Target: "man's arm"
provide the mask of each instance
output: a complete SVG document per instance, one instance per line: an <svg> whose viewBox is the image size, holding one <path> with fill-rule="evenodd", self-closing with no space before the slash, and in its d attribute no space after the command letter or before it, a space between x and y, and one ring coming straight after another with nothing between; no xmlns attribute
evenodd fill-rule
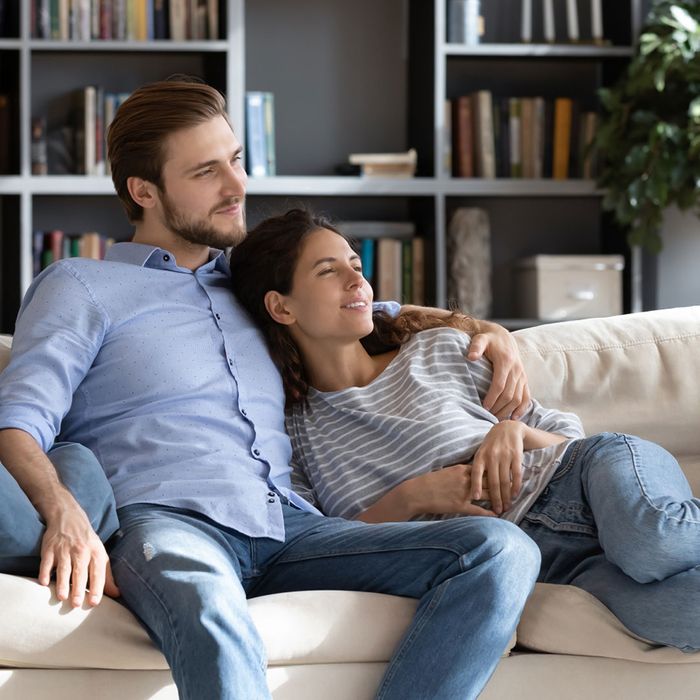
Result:
<svg viewBox="0 0 700 700"><path fill-rule="evenodd" d="M101 600L103 591L112 596L118 596L119 592L113 581L105 548L90 524L88 517L69 491L60 481L52 463L31 435L19 429L0 429L0 461L15 479L45 521L46 529L42 542L39 582L43 585L49 585L52 569L56 570L56 594L61 601L69 599L74 608L81 606L89 583L88 603L96 606Z"/></svg>
<svg viewBox="0 0 700 700"><path fill-rule="evenodd" d="M495 323L461 316L461 328L469 332L472 337L467 359L474 362L484 356L493 364L493 377L489 390L482 403L484 407L500 419L518 419L527 411L531 398L526 375L515 340L506 329ZM430 313L448 318L453 312L444 309L430 308ZM403 305L400 311L427 311L425 307Z"/></svg>
<svg viewBox="0 0 700 700"><path fill-rule="evenodd" d="M2 374L0 382L0 460L27 495L45 521L46 531L42 541L40 583L48 585L52 569L56 569L57 595L62 600L70 599L75 607L82 603L88 580L90 584L89 602L96 605L105 589L109 595L115 589L107 568L106 552L83 510L60 481L55 469L45 453L49 449L72 402L73 393L89 369L101 345L107 325L106 315L79 278L64 266L54 265L43 272L32 284L25 297L17 321L10 362Z"/></svg>

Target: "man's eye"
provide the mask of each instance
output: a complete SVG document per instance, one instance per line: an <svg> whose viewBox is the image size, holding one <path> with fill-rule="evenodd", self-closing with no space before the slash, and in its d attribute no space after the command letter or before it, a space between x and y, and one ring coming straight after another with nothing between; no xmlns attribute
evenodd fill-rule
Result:
<svg viewBox="0 0 700 700"><path fill-rule="evenodd" d="M213 169L209 168L208 169L200 171L197 173L197 177L204 177L213 173Z"/></svg>

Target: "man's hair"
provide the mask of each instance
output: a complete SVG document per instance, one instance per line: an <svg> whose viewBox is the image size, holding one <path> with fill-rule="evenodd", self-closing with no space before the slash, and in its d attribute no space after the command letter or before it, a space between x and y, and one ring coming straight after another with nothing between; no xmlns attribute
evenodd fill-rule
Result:
<svg viewBox="0 0 700 700"><path fill-rule="evenodd" d="M228 120L224 98L217 90L196 79L178 75L166 80L152 83L141 87L131 94L119 108L108 130L107 147L113 183L130 222L140 221L143 217L143 209L131 198L127 186L127 178L138 177L153 183L163 191L162 170L165 158L165 141L169 135L176 131L196 126L217 116L222 116Z"/></svg>

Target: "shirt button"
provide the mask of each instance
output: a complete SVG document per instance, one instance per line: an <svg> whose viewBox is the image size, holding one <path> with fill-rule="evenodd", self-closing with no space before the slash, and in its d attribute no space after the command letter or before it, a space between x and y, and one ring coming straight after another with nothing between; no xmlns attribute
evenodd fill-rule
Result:
<svg viewBox="0 0 700 700"><path fill-rule="evenodd" d="M268 492L268 497L272 497L273 498L275 497L275 493L273 492Z"/></svg>
<svg viewBox="0 0 700 700"><path fill-rule="evenodd" d="M163 260L166 262L170 261L170 256L168 254L164 254L163 256Z"/></svg>
<svg viewBox="0 0 700 700"><path fill-rule="evenodd" d="M217 320L220 320L221 316L220 318L220 314L216 313L215 316Z"/></svg>
<svg viewBox="0 0 700 700"><path fill-rule="evenodd" d="M271 498L269 500L268 498L268 503L275 503L275 499Z"/></svg>
<svg viewBox="0 0 700 700"><path fill-rule="evenodd" d="M247 411L245 409L241 409L241 413L243 416L247 416Z"/></svg>
<svg viewBox="0 0 700 700"><path fill-rule="evenodd" d="M256 448L254 450L253 448L253 453L256 457L260 455L260 450Z"/></svg>
<svg viewBox="0 0 700 700"><path fill-rule="evenodd" d="M233 363L232 359L230 358L228 358L228 361L229 365L232 365Z"/></svg>

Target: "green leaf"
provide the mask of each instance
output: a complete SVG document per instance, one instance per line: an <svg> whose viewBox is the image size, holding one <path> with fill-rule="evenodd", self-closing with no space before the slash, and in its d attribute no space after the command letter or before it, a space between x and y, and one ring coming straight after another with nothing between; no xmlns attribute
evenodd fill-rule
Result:
<svg viewBox="0 0 700 700"><path fill-rule="evenodd" d="M688 32L692 34L698 31L698 22L692 18L686 10L677 5L673 5L670 9L671 13L680 26Z"/></svg>

